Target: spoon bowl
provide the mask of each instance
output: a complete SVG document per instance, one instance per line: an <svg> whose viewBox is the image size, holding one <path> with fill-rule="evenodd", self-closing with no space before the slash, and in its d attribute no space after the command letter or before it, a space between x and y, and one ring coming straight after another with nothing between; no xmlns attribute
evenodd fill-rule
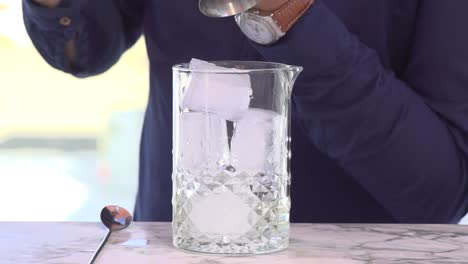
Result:
<svg viewBox="0 0 468 264"><path fill-rule="evenodd" d="M100 217L102 222L111 232L116 231L118 231L124 229L128 227L132 221L132 217L130 213L125 208L113 205L109 205L109 206L104 207L101 211Z"/></svg>
<svg viewBox="0 0 468 264"><path fill-rule="evenodd" d="M113 205L108 205L102 209L100 215L101 221L107 229L107 232L105 236L102 240L98 248L93 255L89 263L89 264L93 264L102 249L106 243L111 234L116 231L122 230L126 228L130 225L132 221L132 217L130 213L124 208L119 206Z"/></svg>

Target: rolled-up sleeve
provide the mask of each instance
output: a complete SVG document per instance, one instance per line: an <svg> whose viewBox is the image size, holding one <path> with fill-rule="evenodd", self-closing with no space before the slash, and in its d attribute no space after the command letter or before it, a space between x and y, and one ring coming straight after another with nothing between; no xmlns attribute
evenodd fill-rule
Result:
<svg viewBox="0 0 468 264"><path fill-rule="evenodd" d="M29 0L23 0L23 16L27 31L36 48L44 59L55 68L79 77L84 77L101 73L110 68L120 57L123 52L135 43L141 34L142 22L142 1L106 0L94 1L72 0L64 0L57 8L48 8L40 6ZM69 63L65 55L65 45L73 39L75 54L74 64Z"/></svg>
<svg viewBox="0 0 468 264"><path fill-rule="evenodd" d="M460 0L443 2L431 0L421 2L419 18L413 56L405 78L397 78L393 72L383 66L376 51L363 44L327 7L321 0L317 0L306 14L280 42L271 46L261 46L253 44L268 60L304 66L304 72L297 82L293 94L294 106L311 141L322 151L337 162L400 222L430 222L443 223L456 222L466 213L468 197L467 192L468 120L466 99L468 95L468 31L466 27L468 19L463 10L468 10L468 1Z"/></svg>

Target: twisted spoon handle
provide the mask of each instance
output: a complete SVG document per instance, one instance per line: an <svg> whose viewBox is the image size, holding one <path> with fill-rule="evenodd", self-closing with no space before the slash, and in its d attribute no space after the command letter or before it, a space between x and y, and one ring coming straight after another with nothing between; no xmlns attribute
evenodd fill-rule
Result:
<svg viewBox="0 0 468 264"><path fill-rule="evenodd" d="M111 234L111 230L110 232L109 228L105 236L101 242L98 248L97 249L89 262L89 264L93 264L95 261L97 257L106 243Z"/></svg>

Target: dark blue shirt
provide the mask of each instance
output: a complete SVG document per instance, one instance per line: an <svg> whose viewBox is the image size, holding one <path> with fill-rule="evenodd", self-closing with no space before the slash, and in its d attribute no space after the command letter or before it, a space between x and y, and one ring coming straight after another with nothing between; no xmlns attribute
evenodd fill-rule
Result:
<svg viewBox="0 0 468 264"><path fill-rule="evenodd" d="M293 91L292 143L292 203L291 220L297 222L418 222L455 223L466 213L468 205L467 187L468 117L468 0L443 1L437 0L318 0L283 39L271 46L256 46L242 34L231 18L215 19L206 17L199 13L196 0L173 1L161 0L80 0L66 1L57 9L40 8L27 0L23 0L25 23L38 52L54 67L79 77L85 77L105 72L144 33L150 62L151 87L142 136L139 184L135 219L149 221L167 221L171 219L172 80L171 65L188 61L193 57L208 60L264 60L304 66L304 70ZM64 45L74 34L78 62L71 68L64 56ZM69 26L59 24L61 17L70 17L72 22Z"/></svg>

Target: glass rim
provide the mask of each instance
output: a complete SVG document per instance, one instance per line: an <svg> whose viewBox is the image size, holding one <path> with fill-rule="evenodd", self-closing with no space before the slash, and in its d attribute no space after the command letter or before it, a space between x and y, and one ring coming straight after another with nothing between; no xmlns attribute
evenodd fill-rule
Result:
<svg viewBox="0 0 468 264"><path fill-rule="evenodd" d="M248 68L244 69L236 68L214 69L216 70L208 69L190 69L190 64L189 62L177 64L172 67L173 71L177 72L194 73L200 73L223 74L233 74L266 73L274 73L284 71L286 70L291 71L302 71L304 67L298 66L285 64L281 63L261 61L241 61L227 60L225 61L207 61L207 62L216 64L221 63L225 63L234 65L236 64L240 65L245 64L245 66L256 64L259 65L264 65L265 67L252 68Z"/></svg>

